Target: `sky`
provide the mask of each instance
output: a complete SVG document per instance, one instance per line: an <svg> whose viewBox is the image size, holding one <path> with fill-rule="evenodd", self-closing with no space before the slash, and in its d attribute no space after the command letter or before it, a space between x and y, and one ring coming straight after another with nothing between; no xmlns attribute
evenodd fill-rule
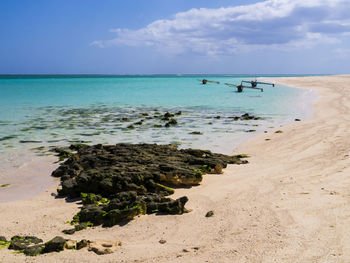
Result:
<svg viewBox="0 0 350 263"><path fill-rule="evenodd" d="M349 73L350 49L350 0L126 0L0 0L0 74L338 74Z"/></svg>

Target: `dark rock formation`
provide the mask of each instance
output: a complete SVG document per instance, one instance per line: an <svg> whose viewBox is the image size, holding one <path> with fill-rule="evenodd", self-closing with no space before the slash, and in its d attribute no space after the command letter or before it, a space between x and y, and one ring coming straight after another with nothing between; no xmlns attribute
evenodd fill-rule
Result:
<svg viewBox="0 0 350 263"><path fill-rule="evenodd" d="M98 225L112 226L121 222L130 220L138 215L155 213L180 214L187 212L184 206L188 200L186 196L175 200L165 197L175 192L170 186L180 187L197 185L201 182L203 173L221 173L228 163L235 164L247 163L238 157L212 153L208 151L189 149L178 150L176 146L170 145L142 144L118 144L116 145L97 145L93 146L81 145L77 148L78 153L74 154L52 173L52 176L61 178L62 189L58 190L59 195L73 198L82 196L83 206L80 212L74 217L73 222L79 223L88 222ZM72 233L81 229L77 228L67 231Z"/></svg>
<svg viewBox="0 0 350 263"><path fill-rule="evenodd" d="M176 119L172 118L165 124L165 127L176 126L178 123Z"/></svg>
<svg viewBox="0 0 350 263"><path fill-rule="evenodd" d="M259 120L263 118L252 115L248 114L250 113L246 113L240 116L233 116L228 118L232 119L236 121L241 120Z"/></svg>
<svg viewBox="0 0 350 263"><path fill-rule="evenodd" d="M64 247L67 240L62 237L58 236L56 236L51 240L45 243L42 253L59 252L64 250Z"/></svg>
<svg viewBox="0 0 350 263"><path fill-rule="evenodd" d="M29 246L24 249L23 253L28 256L36 256L44 252L43 251L43 250L45 246L44 244L36 244L38 245Z"/></svg>
<svg viewBox="0 0 350 263"><path fill-rule="evenodd" d="M23 250L30 246L38 244L43 242L43 240L33 236L14 236L11 238L11 242L9 246L9 249L16 250Z"/></svg>
<svg viewBox="0 0 350 263"><path fill-rule="evenodd" d="M54 252L60 252L66 249L73 250L79 250L85 247L88 247L88 250L100 255L113 253L117 247L123 245L118 241L104 241L100 240L96 241L92 241L84 239L79 241L63 239L65 238L58 236L43 244L43 240L33 236L13 236L10 242L6 241L6 237L1 237L0 244L0 248L7 247L9 249L16 250L20 253L23 253L28 256L36 256L42 254ZM10 247L6 244L4 243L10 243Z"/></svg>

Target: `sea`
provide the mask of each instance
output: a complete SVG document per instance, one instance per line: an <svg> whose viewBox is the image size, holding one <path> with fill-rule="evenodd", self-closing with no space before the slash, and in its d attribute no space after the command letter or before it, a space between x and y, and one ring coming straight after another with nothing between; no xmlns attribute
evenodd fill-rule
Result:
<svg viewBox="0 0 350 263"><path fill-rule="evenodd" d="M253 80L258 77L282 77L278 75L273 76L241 75L163 75L147 76L57 75L2 76L0 78L0 179L9 167L18 167L38 156L49 155L52 148L58 146L68 146L73 143L85 143L89 144L144 143L173 144L181 148L198 148L226 154L231 154L241 144L253 136L292 123L296 119L306 119L312 114L310 102L317 97L311 90L297 89L279 85L257 85L265 91L246 89L240 94L234 88L224 83L240 84L242 80ZM202 85L201 79L206 79L219 82ZM255 118L250 120L241 120L244 113Z"/></svg>

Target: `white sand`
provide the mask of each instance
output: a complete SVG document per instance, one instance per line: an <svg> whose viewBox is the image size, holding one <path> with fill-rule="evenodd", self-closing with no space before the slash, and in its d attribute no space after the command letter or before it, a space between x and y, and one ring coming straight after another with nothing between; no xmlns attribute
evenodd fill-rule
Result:
<svg viewBox="0 0 350 263"><path fill-rule="evenodd" d="M350 100L350 76L332 76L328 77L276 78L277 83L314 89L321 96L313 105L314 112L312 118L280 129L283 133L270 132L253 138L236 152L250 154L249 165L233 165L228 167L223 175L207 175L201 185L190 189L181 189L176 191L176 197L186 195L190 198L187 207L194 210L190 213L180 216L160 216L152 215L139 217L122 227L103 228L99 227L78 232L72 236L64 236L76 240L85 239L102 239L122 241L123 245L114 254L99 256L85 249L78 251L67 251L38 256L33 258L13 253L5 249L0 250L0 262L294 262L350 262ZM48 191L26 200L0 204L0 235L4 235L8 238L16 234L32 234L47 240L57 235L62 235L61 230L69 228L64 222L70 220L79 209L76 203L67 203L61 199L56 200L50 194L56 190L52 186ZM206 219L205 215L208 210L214 210L215 216ZM160 239L166 239L166 244L159 244Z"/></svg>

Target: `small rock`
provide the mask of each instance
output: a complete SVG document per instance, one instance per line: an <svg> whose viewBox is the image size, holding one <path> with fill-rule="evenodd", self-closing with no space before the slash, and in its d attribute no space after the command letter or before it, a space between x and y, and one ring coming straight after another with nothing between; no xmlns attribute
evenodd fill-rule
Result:
<svg viewBox="0 0 350 263"><path fill-rule="evenodd" d="M197 135L201 135L203 134L199 131L194 131L189 134Z"/></svg>
<svg viewBox="0 0 350 263"><path fill-rule="evenodd" d="M279 130L274 133L283 133L283 131Z"/></svg>
<svg viewBox="0 0 350 263"><path fill-rule="evenodd" d="M44 244L40 244L36 245L30 246L24 249L23 253L28 256L36 256L42 253L44 246Z"/></svg>
<svg viewBox="0 0 350 263"><path fill-rule="evenodd" d="M162 239L160 240L159 241L160 244L165 244L167 241L163 239Z"/></svg>
<svg viewBox="0 0 350 263"><path fill-rule="evenodd" d="M77 249L77 241L71 240L67 240L65 244L64 243L64 248L67 249Z"/></svg>
<svg viewBox="0 0 350 263"><path fill-rule="evenodd" d="M186 253L191 252L189 250L185 249L181 250Z"/></svg>
<svg viewBox="0 0 350 263"><path fill-rule="evenodd" d="M56 236L51 240L45 243L45 248L43 249L43 253L58 252L63 250L66 242L66 239L62 238L64 237Z"/></svg>
<svg viewBox="0 0 350 263"><path fill-rule="evenodd" d="M12 240L8 248L14 250L23 250L27 248L30 244L30 243L23 240L14 240L13 242Z"/></svg>
<svg viewBox="0 0 350 263"><path fill-rule="evenodd" d="M38 244L43 242L43 240L33 236L14 236L11 238L11 242L9 246L9 249L18 250L24 250L28 247L34 244Z"/></svg>
<svg viewBox="0 0 350 263"><path fill-rule="evenodd" d="M100 240L95 240L97 241L91 241L89 244L88 250L91 251L92 251L99 255L108 254L114 253L117 247L120 246L121 246L121 242L117 242Z"/></svg>
<svg viewBox="0 0 350 263"><path fill-rule="evenodd" d="M174 114L167 112L163 115L163 117L166 121L167 120L172 117L174 117Z"/></svg>
<svg viewBox="0 0 350 263"><path fill-rule="evenodd" d="M79 250L85 247L89 247L88 246L90 242L88 240L84 239L78 242L77 243L77 250Z"/></svg>
<svg viewBox="0 0 350 263"><path fill-rule="evenodd" d="M302 121L299 119L295 119L295 121Z"/></svg>
<svg viewBox="0 0 350 263"><path fill-rule="evenodd" d="M214 212L212 211L208 211L205 216L206 217L212 217L214 214Z"/></svg>
<svg viewBox="0 0 350 263"><path fill-rule="evenodd" d="M143 120L141 120L137 122L136 121L135 125L142 125L143 124Z"/></svg>
<svg viewBox="0 0 350 263"><path fill-rule="evenodd" d="M165 126L166 127L174 126L178 124L177 120L173 118L169 120L170 121L166 123Z"/></svg>
<svg viewBox="0 0 350 263"><path fill-rule="evenodd" d="M65 234L69 235L73 235L76 231L75 228L70 229L64 230L62 232Z"/></svg>

